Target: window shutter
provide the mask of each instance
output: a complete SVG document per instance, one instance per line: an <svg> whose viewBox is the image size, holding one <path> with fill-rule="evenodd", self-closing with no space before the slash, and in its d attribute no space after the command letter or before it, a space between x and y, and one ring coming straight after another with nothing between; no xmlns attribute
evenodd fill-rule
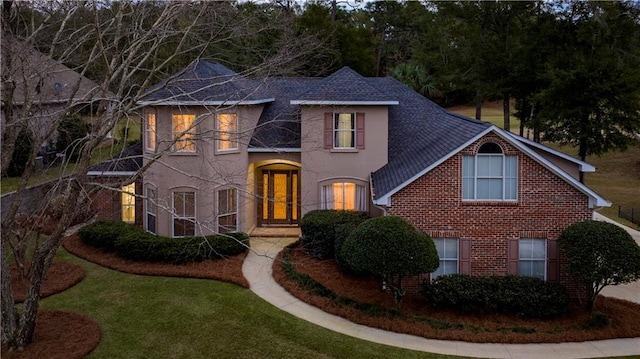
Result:
<svg viewBox="0 0 640 359"><path fill-rule="evenodd" d="M359 149L365 149L365 114L363 113L356 113L356 148Z"/></svg>
<svg viewBox="0 0 640 359"><path fill-rule="evenodd" d="M471 264L471 239L459 239L459 273L468 275L471 274L470 264Z"/></svg>
<svg viewBox="0 0 640 359"><path fill-rule="evenodd" d="M519 271L519 239L508 239L508 261L507 274L512 275L518 275Z"/></svg>
<svg viewBox="0 0 640 359"><path fill-rule="evenodd" d="M559 248L556 240L547 240L547 281L559 281Z"/></svg>
<svg viewBox="0 0 640 359"><path fill-rule="evenodd" d="M333 148L333 113L325 113L324 116L324 149L329 149Z"/></svg>

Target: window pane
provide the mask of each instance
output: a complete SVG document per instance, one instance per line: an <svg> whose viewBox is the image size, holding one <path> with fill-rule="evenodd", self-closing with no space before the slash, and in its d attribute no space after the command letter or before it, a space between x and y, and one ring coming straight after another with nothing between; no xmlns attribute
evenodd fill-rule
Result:
<svg viewBox="0 0 640 359"><path fill-rule="evenodd" d="M502 179L477 179L477 199L502 199Z"/></svg>
<svg viewBox="0 0 640 359"><path fill-rule="evenodd" d="M334 183L333 186L333 195L334 193L333 202L333 206L331 206L331 209L344 209L344 199L343 184L341 183Z"/></svg>
<svg viewBox="0 0 640 359"><path fill-rule="evenodd" d="M189 115L175 114L172 116L173 126L173 136L176 141L173 147L175 150L182 151L195 151L195 146L194 137L195 129L193 126L195 119L195 115Z"/></svg>
<svg viewBox="0 0 640 359"><path fill-rule="evenodd" d="M238 132L237 114L233 113L234 114L218 114L217 117L218 121L217 125L218 131L218 149L221 150L237 149L237 130Z"/></svg>
<svg viewBox="0 0 640 359"><path fill-rule="evenodd" d="M130 184L122 187L121 199L122 211L122 221L129 223L135 223L135 183Z"/></svg>
<svg viewBox="0 0 640 359"><path fill-rule="evenodd" d="M463 156L463 199L474 199L474 195L475 187L474 189L475 177L474 173L475 171L475 157L471 156Z"/></svg>
<svg viewBox="0 0 640 359"><path fill-rule="evenodd" d="M334 147L339 148L354 148L355 132L355 120L353 114L349 113L344 113L342 114L336 114L335 118L334 127Z"/></svg>
<svg viewBox="0 0 640 359"><path fill-rule="evenodd" d="M228 192L227 190L222 190L218 191L218 210L219 214L224 214L229 213Z"/></svg>
<svg viewBox="0 0 640 359"><path fill-rule="evenodd" d="M184 196L185 192L175 192L174 195L174 211L176 216L184 216L185 214L184 201L185 201Z"/></svg>
<svg viewBox="0 0 640 359"><path fill-rule="evenodd" d="M193 192L185 192L184 197L185 195L185 203L184 208L186 217L194 217L195 215L195 193Z"/></svg>
<svg viewBox="0 0 640 359"><path fill-rule="evenodd" d="M453 258L457 259L458 257L458 240L456 239L445 239L444 244L445 254L445 258Z"/></svg>
<svg viewBox="0 0 640 359"><path fill-rule="evenodd" d="M532 240L532 251L531 258L538 259L545 259L546 255L546 241L544 240Z"/></svg>
<svg viewBox="0 0 640 359"><path fill-rule="evenodd" d="M531 276L532 270L532 262L528 260L520 260L519 263L519 274L525 276Z"/></svg>
<svg viewBox="0 0 640 359"><path fill-rule="evenodd" d="M156 148L156 115L151 113L147 115L146 120L146 146L148 149L155 150Z"/></svg>
<svg viewBox="0 0 640 359"><path fill-rule="evenodd" d="M532 261L531 264L531 276L544 280L545 278L545 261Z"/></svg>
<svg viewBox="0 0 640 359"><path fill-rule="evenodd" d="M356 209L355 202L355 187L356 187L355 183L344 183L344 196L343 198L344 204L342 209L349 210L354 210Z"/></svg>
<svg viewBox="0 0 640 359"><path fill-rule="evenodd" d="M147 231L156 234L156 216L152 214L148 213L147 214Z"/></svg>
<svg viewBox="0 0 640 359"><path fill-rule="evenodd" d="M522 259L529 259L533 257L531 257L532 251L532 243L530 239L520 239L519 244L519 258Z"/></svg>

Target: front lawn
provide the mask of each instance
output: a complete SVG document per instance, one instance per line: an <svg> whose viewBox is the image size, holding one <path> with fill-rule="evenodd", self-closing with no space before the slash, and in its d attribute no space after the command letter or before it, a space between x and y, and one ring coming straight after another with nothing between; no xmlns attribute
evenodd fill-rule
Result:
<svg viewBox="0 0 640 359"><path fill-rule="evenodd" d="M86 270L86 277L82 282L67 291L42 300L42 309L59 309L86 314L98 322L102 331L102 340L89 358L336 358L448 358L452 357L400 349L356 339L330 331L297 318L265 302L250 291L231 284L211 280L144 276L127 274L104 268L76 257L60 248L58 259L78 264Z"/></svg>

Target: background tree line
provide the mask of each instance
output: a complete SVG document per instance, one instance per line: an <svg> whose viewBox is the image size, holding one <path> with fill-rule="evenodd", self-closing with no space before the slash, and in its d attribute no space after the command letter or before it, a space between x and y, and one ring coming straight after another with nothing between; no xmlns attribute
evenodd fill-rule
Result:
<svg viewBox="0 0 640 359"><path fill-rule="evenodd" d="M99 84L79 102L71 95L57 114L51 115L51 130L39 137L32 137L24 171L10 210L2 220L2 341L17 349L29 343L32 337L42 280L69 225L91 193L100 188L86 176L94 150L121 119L136 113L139 101L151 85L171 76L198 57L219 62L245 76L327 76L345 65L366 76L393 76L442 105L476 102L478 119L485 100L504 102L505 128L510 129L509 116L513 102L522 125L534 130L536 139L543 138L577 146L581 158L615 149L623 149L637 141L640 130L640 3L636 1L600 2L482 2L397 2L393 1L358 3L355 7L341 0L249 2L71 1L42 1L2 2L2 162L4 175L23 128L40 109L32 91L20 105L15 102L12 75L16 66L12 59L21 51L9 39L17 39ZM14 303L7 272L10 235L15 228L21 196L34 172L36 153L60 122L79 106L95 102L99 98L91 132L79 152L75 172L59 181L56 201L56 226L46 241L39 242L31 261L29 296L19 311ZM108 185L116 189L132 178ZM108 92L116 94L116 100L105 97ZM43 206L43 217L52 210Z"/></svg>

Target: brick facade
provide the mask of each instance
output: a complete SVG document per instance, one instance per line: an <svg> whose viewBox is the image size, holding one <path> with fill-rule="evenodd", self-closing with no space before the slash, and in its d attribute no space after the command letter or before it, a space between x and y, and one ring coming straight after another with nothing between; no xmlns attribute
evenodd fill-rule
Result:
<svg viewBox="0 0 640 359"><path fill-rule="evenodd" d="M387 209L388 214L405 218L434 238L441 237L458 238L460 242L459 256L459 272L474 275L498 275L517 274L517 240L521 238L547 239L547 279L558 281L569 288L571 280L562 269L565 259L558 251L556 241L562 231L571 224L592 218L592 213L587 196L530 157L499 137L489 134L458 153L396 193L391 197L391 205ZM514 202L484 201L462 201L462 155L475 155L481 144L488 141L500 144L505 155L518 155L518 199Z"/></svg>

